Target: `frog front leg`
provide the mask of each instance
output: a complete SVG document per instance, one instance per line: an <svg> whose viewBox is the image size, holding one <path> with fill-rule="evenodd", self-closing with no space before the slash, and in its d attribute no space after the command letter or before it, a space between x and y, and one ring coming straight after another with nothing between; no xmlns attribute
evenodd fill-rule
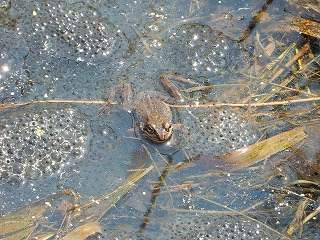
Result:
<svg viewBox="0 0 320 240"><path fill-rule="evenodd" d="M175 82L176 82L186 87L194 87L199 85L198 83L194 82L189 79L185 78L180 75L176 74L161 74L160 77L160 82L161 82L163 86L175 100L180 102L184 101L184 97L180 90L174 83Z"/></svg>
<svg viewBox="0 0 320 240"><path fill-rule="evenodd" d="M106 109L112 105L111 103L115 100L117 92L118 93L120 93L122 106L124 110L130 112L132 111L132 107L133 93L131 86L127 83L125 82L121 82L110 90L106 99L106 103L103 107L101 112L100 113L105 111Z"/></svg>

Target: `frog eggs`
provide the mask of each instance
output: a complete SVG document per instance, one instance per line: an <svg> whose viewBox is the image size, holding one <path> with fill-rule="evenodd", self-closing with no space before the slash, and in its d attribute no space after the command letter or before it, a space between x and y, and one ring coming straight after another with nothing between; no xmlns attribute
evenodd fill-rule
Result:
<svg viewBox="0 0 320 240"><path fill-rule="evenodd" d="M10 182L13 185L20 185L27 181L34 180L42 176L50 176L61 171L64 166L75 160L82 158L85 152L88 132L87 131L87 123L78 111L71 109L57 109L53 108L47 109L27 108L17 111L3 114L0 119L0 181Z"/></svg>
<svg viewBox="0 0 320 240"><path fill-rule="evenodd" d="M180 111L182 122L188 130L183 132L182 141L182 145L189 156L193 157L201 155L221 155L242 148L246 147L258 139L259 134L256 127L246 117L245 111L242 109L237 109L229 107L216 107L211 109L207 108L192 108Z"/></svg>

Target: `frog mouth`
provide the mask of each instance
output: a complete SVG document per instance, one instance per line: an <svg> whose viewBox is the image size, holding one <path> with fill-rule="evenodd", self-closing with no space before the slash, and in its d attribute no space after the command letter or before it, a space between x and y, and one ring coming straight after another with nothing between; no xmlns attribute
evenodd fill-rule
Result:
<svg viewBox="0 0 320 240"><path fill-rule="evenodd" d="M168 132L168 136L161 136L158 134L149 134L148 132L144 132L143 136L144 135L147 138L151 140L156 143L164 143L170 140L172 136L172 130L169 134Z"/></svg>

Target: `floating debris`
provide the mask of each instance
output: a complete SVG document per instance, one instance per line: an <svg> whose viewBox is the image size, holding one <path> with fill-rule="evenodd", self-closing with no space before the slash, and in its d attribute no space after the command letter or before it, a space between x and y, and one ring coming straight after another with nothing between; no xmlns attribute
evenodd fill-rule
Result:
<svg viewBox="0 0 320 240"><path fill-rule="evenodd" d="M101 227L99 223L100 222L90 222L81 226L80 226L66 235L66 236L62 238L65 240L72 240L76 239L83 240L93 237L100 238L99 236L102 236Z"/></svg>

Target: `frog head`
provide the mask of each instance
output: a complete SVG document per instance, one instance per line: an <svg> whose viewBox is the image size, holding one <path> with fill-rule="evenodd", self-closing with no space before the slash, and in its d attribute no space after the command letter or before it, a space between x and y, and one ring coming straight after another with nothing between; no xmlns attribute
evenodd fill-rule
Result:
<svg viewBox="0 0 320 240"><path fill-rule="evenodd" d="M172 123L171 122L167 122L159 121L157 123L153 122L148 122L142 126L142 129L146 136L153 141L156 142L162 143L165 142L170 139L173 131Z"/></svg>

